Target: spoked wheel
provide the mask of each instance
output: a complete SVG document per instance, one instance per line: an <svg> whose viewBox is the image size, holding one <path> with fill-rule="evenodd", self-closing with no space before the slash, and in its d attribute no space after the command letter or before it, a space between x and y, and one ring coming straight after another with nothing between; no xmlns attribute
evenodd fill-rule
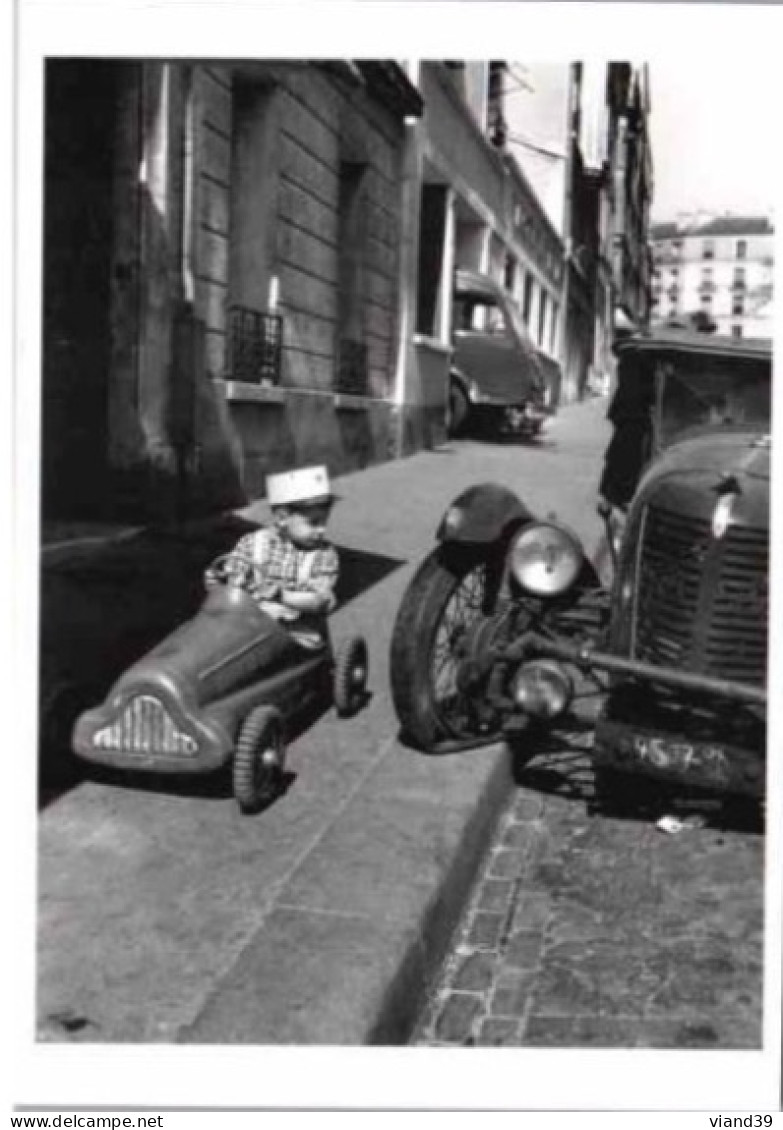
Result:
<svg viewBox="0 0 783 1130"><path fill-rule="evenodd" d="M275 707L263 706L252 711L244 721L237 742L233 765L233 791L242 813L249 814L257 812L277 796L280 791L285 760L285 748L281 713Z"/></svg>
<svg viewBox="0 0 783 1130"><path fill-rule="evenodd" d="M362 637L356 636L344 641L336 655L334 674L334 700L337 713L344 718L356 713L364 703L368 671L368 658L366 642Z"/></svg>
<svg viewBox="0 0 783 1130"><path fill-rule="evenodd" d="M465 661L469 642L483 620L495 612L498 601L502 555L496 545L491 552L444 545L426 558L405 594L394 626L391 648L391 682L393 699L404 737L420 748L429 752L445 751L450 743L491 738L498 732L490 732L470 696L458 687L458 674Z"/></svg>

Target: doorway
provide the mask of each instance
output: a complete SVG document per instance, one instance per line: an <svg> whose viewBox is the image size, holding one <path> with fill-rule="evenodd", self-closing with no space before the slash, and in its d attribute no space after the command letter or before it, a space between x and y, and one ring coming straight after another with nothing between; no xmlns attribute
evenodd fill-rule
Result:
<svg viewBox="0 0 783 1130"><path fill-rule="evenodd" d="M107 501L108 386L111 354L109 307L112 240L112 195L116 97L116 64L99 60L48 60L45 76L42 397L42 519L90 519L103 515Z"/></svg>

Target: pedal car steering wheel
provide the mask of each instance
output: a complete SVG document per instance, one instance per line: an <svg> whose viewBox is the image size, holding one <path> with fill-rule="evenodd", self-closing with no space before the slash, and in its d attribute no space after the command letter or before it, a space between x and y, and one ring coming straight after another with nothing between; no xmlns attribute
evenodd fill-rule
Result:
<svg viewBox="0 0 783 1130"><path fill-rule="evenodd" d="M240 588L254 596L264 599L273 599L277 592L277 587L265 580L262 568L254 563L243 559L232 553L226 553L216 558L206 570L207 579L224 585Z"/></svg>

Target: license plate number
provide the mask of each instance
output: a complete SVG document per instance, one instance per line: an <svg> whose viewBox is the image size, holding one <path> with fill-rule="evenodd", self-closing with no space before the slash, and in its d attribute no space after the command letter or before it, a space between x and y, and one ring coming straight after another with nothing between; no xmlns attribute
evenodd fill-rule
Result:
<svg viewBox="0 0 783 1130"><path fill-rule="evenodd" d="M642 762L657 770L669 773L675 773L721 784L729 783L731 775L729 759L724 749L719 746L707 744L693 744L657 736L635 735L630 739L634 755Z"/></svg>

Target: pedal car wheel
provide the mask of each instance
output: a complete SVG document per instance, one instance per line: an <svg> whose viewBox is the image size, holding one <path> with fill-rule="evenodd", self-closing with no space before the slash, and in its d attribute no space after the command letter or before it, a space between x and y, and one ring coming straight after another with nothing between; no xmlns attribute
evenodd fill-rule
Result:
<svg viewBox="0 0 783 1130"><path fill-rule="evenodd" d="M363 704L367 680L368 666L367 646L364 638L356 636L350 638L343 642L336 656L334 675L334 699L337 712L340 716L347 717L357 712Z"/></svg>
<svg viewBox="0 0 783 1130"><path fill-rule="evenodd" d="M256 812L276 796L280 789L285 758L282 716L275 707L259 707L248 715L243 724L237 742L233 765L233 791L240 808L245 813Z"/></svg>
<svg viewBox="0 0 783 1130"><path fill-rule="evenodd" d="M405 739L427 752L437 753L439 744L476 738L482 741L490 737L478 718L473 703L457 686L457 673L463 658L460 649L477 622L495 612L498 599L503 553L495 546L477 550L463 547L443 546L432 552L425 560L404 595L393 630L390 659L392 696Z"/></svg>

